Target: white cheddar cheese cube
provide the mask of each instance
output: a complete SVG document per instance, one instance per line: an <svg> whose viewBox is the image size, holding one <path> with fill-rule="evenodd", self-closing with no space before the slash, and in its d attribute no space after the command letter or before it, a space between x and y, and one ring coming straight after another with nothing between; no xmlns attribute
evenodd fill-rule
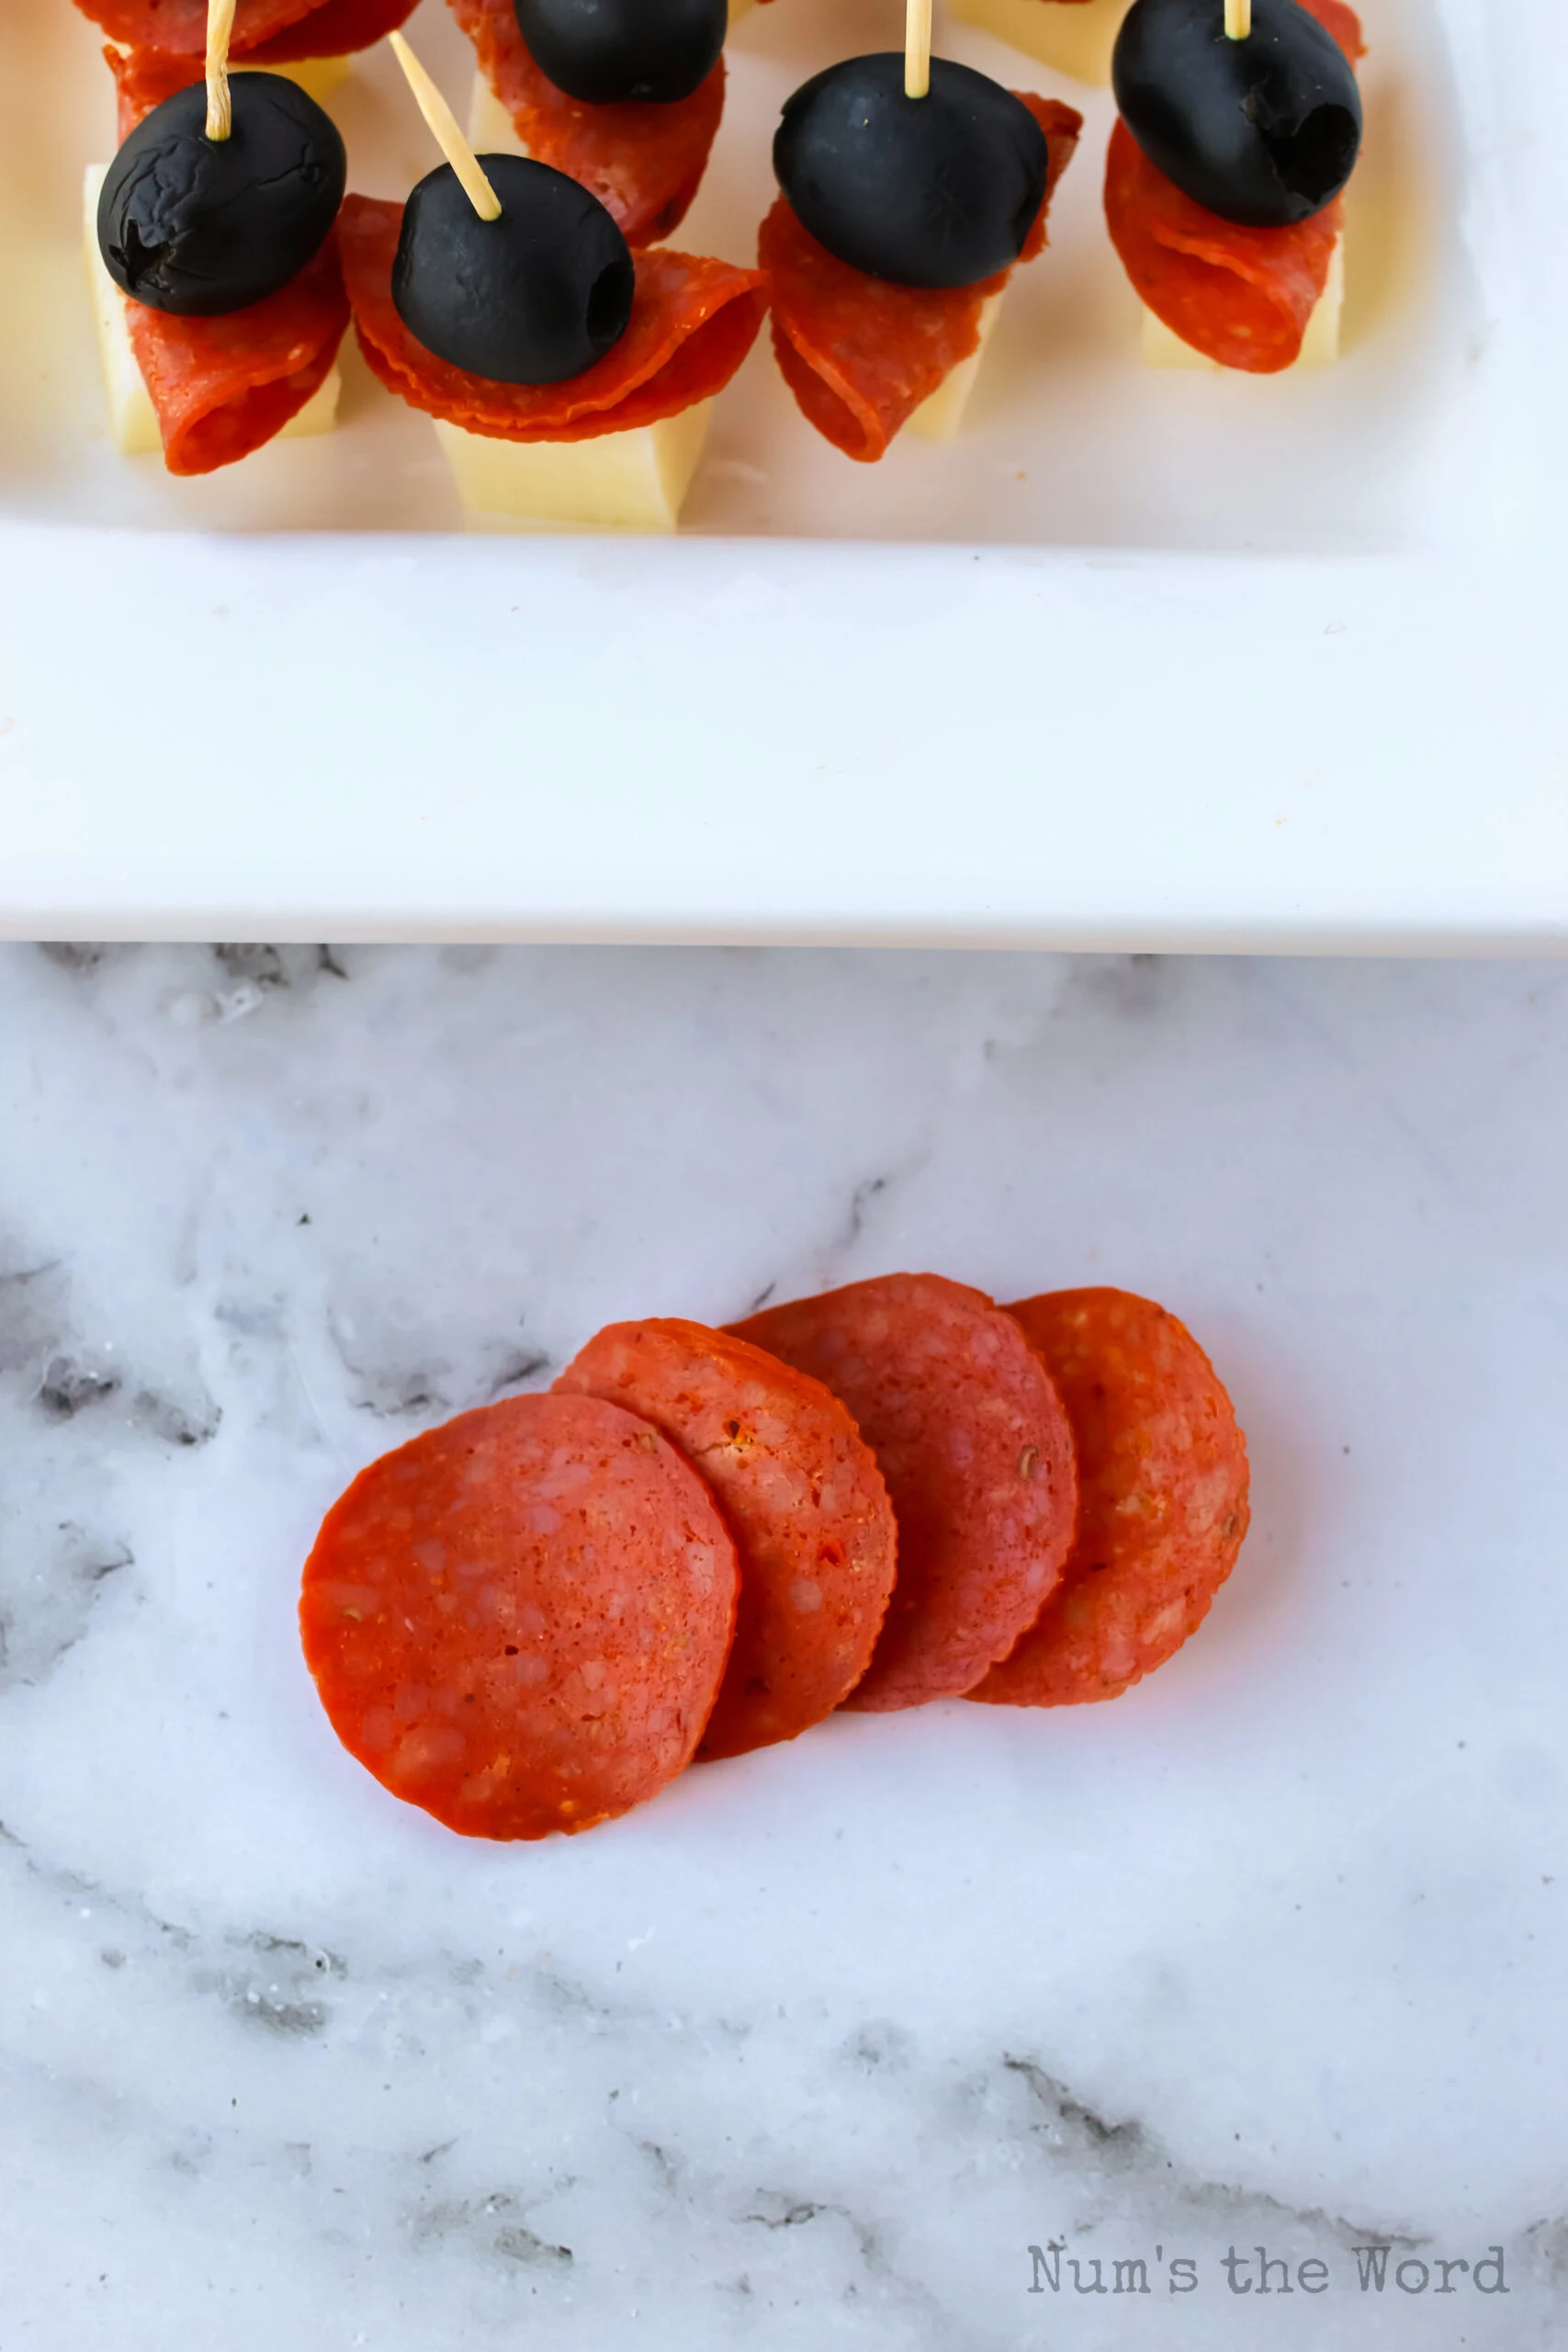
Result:
<svg viewBox="0 0 1568 2352"><path fill-rule="evenodd" d="M291 80L319 104L324 105L338 90L353 70L353 56L343 55L299 61L265 67L251 68L241 64L235 66L235 72L267 71Z"/></svg>
<svg viewBox="0 0 1568 2352"><path fill-rule="evenodd" d="M701 455L712 403L703 400L672 418L576 442L513 442L476 434L442 419L434 421L464 507L473 516L525 527L672 531Z"/></svg>
<svg viewBox="0 0 1568 2352"><path fill-rule="evenodd" d="M957 435L980 368L1002 299L1000 291L986 299L980 313L978 343L975 351L958 364L936 390L912 413L908 421L908 427L931 440L949 441Z"/></svg>
<svg viewBox="0 0 1568 2352"><path fill-rule="evenodd" d="M525 153L528 152L515 132L509 112L495 95L482 73L476 71L472 85L467 129L469 144L479 155L490 153Z"/></svg>
<svg viewBox="0 0 1568 2352"><path fill-rule="evenodd" d="M1062 74L1089 84L1110 85L1111 50L1132 0L952 0L952 13L958 18L985 30Z"/></svg>
<svg viewBox="0 0 1568 2352"><path fill-rule="evenodd" d="M1330 365L1338 359L1344 293L1344 236L1336 243L1323 293L1307 324L1300 354L1292 366L1297 368ZM1233 373L1175 334L1152 311L1142 308L1141 359L1145 366L1165 368L1196 368Z"/></svg>
<svg viewBox="0 0 1568 2352"><path fill-rule="evenodd" d="M111 442L123 456L160 455L163 445L156 413L139 367L130 334L127 300L110 277L99 250L96 229L97 209L107 166L89 166L85 176L85 256L95 313L108 406ZM340 371L334 367L310 402L283 429L277 438L306 437L333 429L341 388Z"/></svg>

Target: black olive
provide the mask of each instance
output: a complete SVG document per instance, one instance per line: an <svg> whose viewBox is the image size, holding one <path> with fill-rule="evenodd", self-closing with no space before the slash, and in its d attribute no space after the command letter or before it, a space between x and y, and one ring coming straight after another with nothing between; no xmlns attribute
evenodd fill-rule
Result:
<svg viewBox="0 0 1568 2352"><path fill-rule="evenodd" d="M269 73L237 73L231 85L232 130L227 141L206 138L207 93L204 81L181 90L153 108L124 141L108 170L96 215L98 245L109 275L125 293L151 309L179 315L209 316L241 310L276 292L298 275L330 234L344 198L347 164L342 137L326 113L292 81Z"/></svg>
<svg viewBox="0 0 1568 2352"><path fill-rule="evenodd" d="M626 241L607 209L577 181L540 162L492 153L479 159L503 209L497 220L481 220L450 166L443 165L416 185L407 202L392 276L392 297L400 316L420 342L451 365L501 383L550 384L581 374L615 345L629 322L636 273Z"/></svg>
<svg viewBox="0 0 1568 2352"><path fill-rule="evenodd" d="M1306 220L1324 209L1343 189L1356 164L1362 130L1361 102L1353 69L1336 40L1299 0L1253 0L1251 33L1241 41L1226 38L1224 0L1134 0L1116 41L1111 73L1117 103L1131 135L1155 165L1198 204L1225 220L1257 227L1280 227Z"/></svg>
<svg viewBox="0 0 1568 2352"><path fill-rule="evenodd" d="M532 57L547 78L570 96L587 103L603 104L631 100L670 104L690 96L711 72L722 51L728 24L727 0L513 0L518 25Z"/></svg>
<svg viewBox="0 0 1568 2352"><path fill-rule="evenodd" d="M1004 87L965 65L932 58L929 95L917 100L905 96L903 52L883 52L849 59L807 81L786 100L773 146L774 173L790 205L807 231L835 256L867 274L897 283L931 288L964 287L998 273L1016 260L1044 197L1050 163L1044 133L1027 107Z"/></svg>

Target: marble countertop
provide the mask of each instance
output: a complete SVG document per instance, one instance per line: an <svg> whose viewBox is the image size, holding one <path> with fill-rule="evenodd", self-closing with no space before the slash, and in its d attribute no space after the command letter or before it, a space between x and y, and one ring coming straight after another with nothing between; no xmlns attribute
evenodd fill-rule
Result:
<svg viewBox="0 0 1568 2352"><path fill-rule="evenodd" d="M1367 2347L1524 2352L1568 2341L1568 968L760 952L0 950L0 2344L5 2352L649 2352ZM601 1320L645 1311L725 1317L758 1299L898 1266L933 1267L1000 1294L1104 1280L1156 1294L1190 1322L1231 1383L1255 1461L1255 1532L1203 1634L1150 1684L1109 1707L1017 1714L963 1704L834 1722L790 1747L690 1773L653 1806L581 1839L514 1849L460 1842L385 1796L338 1748L314 1702L292 1628L298 1569L321 1512L360 1463L449 1410L544 1380Z"/></svg>

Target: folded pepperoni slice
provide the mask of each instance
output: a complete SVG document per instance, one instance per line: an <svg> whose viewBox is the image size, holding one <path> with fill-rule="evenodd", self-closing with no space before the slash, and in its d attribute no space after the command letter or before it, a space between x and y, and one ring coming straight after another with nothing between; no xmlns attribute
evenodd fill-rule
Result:
<svg viewBox="0 0 1568 2352"><path fill-rule="evenodd" d="M755 339L766 309L766 283L760 273L662 249L636 253L636 292L628 328L608 354L583 373L559 383L537 387L508 385L469 374L439 359L409 333L391 300L391 276L403 207L349 196L338 227L347 286L360 345L372 370L385 385L416 408L482 435L508 440L579 440L652 423L715 394L730 379Z"/></svg>
<svg viewBox="0 0 1568 2352"><path fill-rule="evenodd" d="M334 234L296 279L263 301L225 315L209 318L177 317L127 301L131 345L159 421L167 470L177 475L201 475L243 458L273 438L319 391L334 362L349 315Z"/></svg>
<svg viewBox="0 0 1568 2352"><path fill-rule="evenodd" d="M479 66L529 154L581 182L607 207L633 247L662 239L677 228L697 192L724 108L725 66L722 57L691 96L671 104L632 102L591 106L568 96L544 75L523 41L513 0L449 0L457 22L475 45Z"/></svg>
<svg viewBox="0 0 1568 2352"><path fill-rule="evenodd" d="M809 234L781 195L761 225L758 256L772 286L773 345L781 370L807 420L847 456L866 463L880 459L904 422L978 345L983 304L1006 287L1010 270L969 288L930 289L902 286L871 277L835 258ZM1044 247L1046 217L1052 195L1076 148L1083 118L1068 106L1018 92L1046 134L1050 162L1046 193L1019 260L1031 260Z"/></svg>
<svg viewBox="0 0 1568 2352"><path fill-rule="evenodd" d="M835 1709L862 1678L871 1658L895 1579L897 1527L886 1484L849 1411L821 1383L740 1338L687 1321L661 1319L609 1326L588 1343L555 1383L555 1392L597 1395L625 1407L658 1427L698 1470L713 1491L738 1546L741 1582L735 1642L720 1691L698 1751L700 1758L728 1757L795 1737Z"/></svg>
<svg viewBox="0 0 1568 2352"><path fill-rule="evenodd" d="M766 1310L732 1329L822 1383L846 1404L882 1469L898 1524L897 1577L885 1625L867 1673L844 1704L863 1711L890 1711L966 1691L1009 1650L1039 1612L1068 1555L1077 1487L1066 1417L1040 1360L1012 1320L980 1292L927 1274L891 1274Z"/></svg>
<svg viewBox="0 0 1568 2352"><path fill-rule="evenodd" d="M465 1835L530 1840L585 1829L654 1795L689 1762L720 1682L734 1625L738 1578L734 1545L705 1483L657 1430L617 1407L587 1396L526 1396L467 1414L370 1464L329 1512L305 1569L299 1614L305 1657L338 1738L386 1789Z"/></svg>
<svg viewBox="0 0 1568 2352"><path fill-rule="evenodd" d="M245 50L246 64L263 66L321 58L345 56L371 48L389 33L401 28L412 13L418 0L325 0L301 20Z"/></svg>
<svg viewBox="0 0 1568 2352"><path fill-rule="evenodd" d="M1258 374L1280 373L1298 359L1308 322L1325 288L1332 256L1344 225L1342 198L1307 220L1281 228L1253 228L1223 220L1179 190L1144 154L1122 122L1113 128L1108 155L1104 208L1111 239L1140 300L1182 340L1224 367ZM1343 0L1303 0L1354 62L1365 51L1359 19Z"/></svg>
<svg viewBox="0 0 1568 2352"><path fill-rule="evenodd" d="M1113 1289L1098 1288L1040 1295L1009 1308L1050 1370L1070 1420L1077 1449L1080 1500L1077 1537L1060 1584L1018 1646L968 1695L993 1703L1044 1706L1113 1698L1169 1657L1200 1624L1235 1559L1249 1522L1247 1449L1228 1396L1202 1350L1176 1317L1146 1299Z"/></svg>

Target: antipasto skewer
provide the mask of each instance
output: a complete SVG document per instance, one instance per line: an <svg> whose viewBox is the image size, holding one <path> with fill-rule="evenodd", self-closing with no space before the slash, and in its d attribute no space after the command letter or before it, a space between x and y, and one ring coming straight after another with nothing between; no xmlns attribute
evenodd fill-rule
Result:
<svg viewBox="0 0 1568 2352"><path fill-rule="evenodd" d="M833 444L860 461L878 460L906 422L942 439L954 433L1010 269L1042 250L1050 197L1077 144L1082 117L1056 102L1011 92L966 66L931 56L927 0L909 0L905 51L853 57L813 77L786 101L773 147L780 196L761 225L758 255L771 280L775 356L803 413Z"/></svg>
<svg viewBox="0 0 1568 2352"><path fill-rule="evenodd" d="M1226 19L1233 0L1134 0L1115 46L1114 82L1120 115L1108 152L1105 208L1111 240L1145 309L1144 356L1154 364L1191 364L1195 358L1251 374L1275 374L1296 364L1337 358L1343 278L1343 194L1359 154L1363 113L1353 65L1363 51L1359 19L1343 0L1253 0L1233 33Z"/></svg>
<svg viewBox="0 0 1568 2352"><path fill-rule="evenodd" d="M733 376L759 332L767 303L761 274L666 250L634 253L609 211L587 187L539 161L509 154L476 156L400 38L398 51L448 161L416 186L405 206L349 197L342 219L343 258L359 342L373 373L404 401L432 415L464 503L472 513L541 526L671 528L701 453L711 400Z"/></svg>
<svg viewBox="0 0 1568 2352"><path fill-rule="evenodd" d="M168 471L197 475L239 460L283 432L328 430L336 416L336 354L349 319L333 233L347 172L343 141L328 115L290 79L258 72L229 77L227 50L234 0L211 0L205 74L157 105L133 127L109 167L87 173L85 238L115 443L123 455L163 450Z"/></svg>

